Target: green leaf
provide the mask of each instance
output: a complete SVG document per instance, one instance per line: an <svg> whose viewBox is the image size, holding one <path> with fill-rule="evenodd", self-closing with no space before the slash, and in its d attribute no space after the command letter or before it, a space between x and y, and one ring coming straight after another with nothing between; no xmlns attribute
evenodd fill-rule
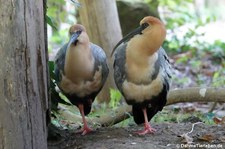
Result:
<svg viewBox="0 0 225 149"><path fill-rule="evenodd" d="M122 97L122 95L119 90L111 89L110 90L110 99L111 99L109 104L112 108L116 108L114 107L118 106L118 104L120 100Z"/></svg>
<svg viewBox="0 0 225 149"><path fill-rule="evenodd" d="M220 73L219 72L215 72L213 76L213 79L215 79L219 78Z"/></svg>
<svg viewBox="0 0 225 149"><path fill-rule="evenodd" d="M212 18L208 17L207 16L206 23L210 23L211 19Z"/></svg>
<svg viewBox="0 0 225 149"><path fill-rule="evenodd" d="M51 18L47 15L46 16L46 20L47 24L48 24L55 30L57 30L57 28L54 24Z"/></svg>
<svg viewBox="0 0 225 149"><path fill-rule="evenodd" d="M50 74L50 77L55 80L54 67L54 61L48 61L49 70Z"/></svg>

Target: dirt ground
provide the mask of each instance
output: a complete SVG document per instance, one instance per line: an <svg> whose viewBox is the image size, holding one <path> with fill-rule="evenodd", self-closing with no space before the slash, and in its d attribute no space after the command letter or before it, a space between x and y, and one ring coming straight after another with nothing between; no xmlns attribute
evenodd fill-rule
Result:
<svg viewBox="0 0 225 149"><path fill-rule="evenodd" d="M49 149L136 149L173 148L183 148L187 147L192 148L225 148L225 131L224 126L212 126L206 125L202 123L197 124L193 127L193 123L179 123L181 124L173 123L165 123L161 124L155 124L151 125L158 131L154 134L149 134L144 136L140 136L132 132L142 128L142 126L135 126L123 128L121 127L115 127L99 128L93 132L87 135L82 136L73 132L65 131L61 131L60 133L62 136L56 141L49 141L48 145ZM188 145L190 146L185 146L187 142L193 142ZM193 132L189 133L192 129L193 128ZM185 137L181 137L182 134Z"/></svg>

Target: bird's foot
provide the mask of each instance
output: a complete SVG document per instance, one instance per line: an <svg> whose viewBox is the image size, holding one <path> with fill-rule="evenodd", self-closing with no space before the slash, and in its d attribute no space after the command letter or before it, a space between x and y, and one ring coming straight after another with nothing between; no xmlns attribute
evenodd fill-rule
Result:
<svg viewBox="0 0 225 149"><path fill-rule="evenodd" d="M87 127L83 129L83 131L81 135L85 135L93 131L91 128Z"/></svg>
<svg viewBox="0 0 225 149"><path fill-rule="evenodd" d="M81 135L85 135L93 131L92 129L88 127L84 127L84 128L76 132L77 133L81 133Z"/></svg>
<svg viewBox="0 0 225 149"><path fill-rule="evenodd" d="M149 125L151 124L146 124L144 130L139 131L135 132L136 134L140 135L144 135L149 133L150 134L154 134L156 131L157 130L153 128Z"/></svg>

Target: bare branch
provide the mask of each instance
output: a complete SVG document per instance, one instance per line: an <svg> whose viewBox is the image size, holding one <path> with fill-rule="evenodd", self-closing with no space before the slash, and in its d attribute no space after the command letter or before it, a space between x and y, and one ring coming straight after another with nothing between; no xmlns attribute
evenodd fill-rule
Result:
<svg viewBox="0 0 225 149"><path fill-rule="evenodd" d="M167 105L176 104L174 103L189 102L225 102L225 88L204 88L194 87L196 88L191 88L181 89L171 90L169 93L168 98Z"/></svg>

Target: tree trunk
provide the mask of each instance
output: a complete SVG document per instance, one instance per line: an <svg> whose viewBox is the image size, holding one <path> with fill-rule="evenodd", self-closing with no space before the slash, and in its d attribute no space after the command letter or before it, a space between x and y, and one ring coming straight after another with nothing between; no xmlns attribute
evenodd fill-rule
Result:
<svg viewBox="0 0 225 149"><path fill-rule="evenodd" d="M114 88L113 72L112 63L112 59L110 55L112 50L116 44L122 37L122 35L119 21L117 9L115 0L108 0L110 1L102 0L80 0L81 6L79 10L80 14L81 23L87 28L87 32L92 42L100 46L105 50L108 60L110 69L110 73L108 77L107 81L103 89L100 93L98 97L98 101L102 102L103 101L109 102L110 98L109 93L109 88Z"/></svg>
<svg viewBox="0 0 225 149"><path fill-rule="evenodd" d="M34 148L43 149L47 148L46 112L48 107L47 82L47 71L46 67L47 60L44 31L44 22L43 1L33 0L25 0L21 1L15 0L0 0L0 17L1 15L0 27L0 85L0 149L32 149Z"/></svg>

